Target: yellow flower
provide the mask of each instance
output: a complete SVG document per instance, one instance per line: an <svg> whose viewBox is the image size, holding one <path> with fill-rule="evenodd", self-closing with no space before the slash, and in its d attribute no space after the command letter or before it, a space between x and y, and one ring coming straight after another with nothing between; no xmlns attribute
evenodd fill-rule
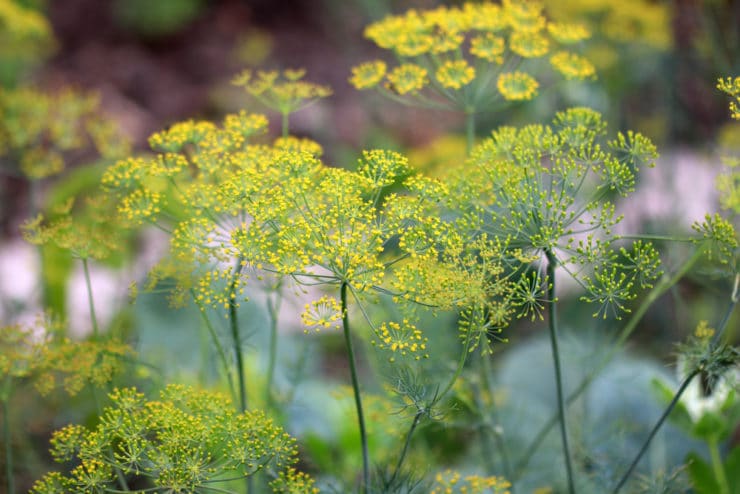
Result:
<svg viewBox="0 0 740 494"><path fill-rule="evenodd" d="M375 332L378 339L371 341L373 345L383 349L398 353L402 356L412 355L418 360L421 356L417 354L426 350L427 338L423 336L422 331L405 319L401 323L393 322L383 323L377 328Z"/></svg>
<svg viewBox="0 0 740 494"><path fill-rule="evenodd" d="M501 31L507 27L507 20L502 13L502 9L498 4L490 3L466 3L463 8L465 13L470 17L471 28L477 30L491 32Z"/></svg>
<svg viewBox="0 0 740 494"><path fill-rule="evenodd" d="M549 51L549 42L547 38L536 32L523 31L525 32L516 32L511 35L510 44L511 50L517 54L525 58L534 58L543 56Z"/></svg>
<svg viewBox="0 0 740 494"><path fill-rule="evenodd" d="M431 51L436 54L453 51L459 48L463 42L465 37L458 32L445 29L442 29L438 35L433 38L433 45Z"/></svg>
<svg viewBox="0 0 740 494"><path fill-rule="evenodd" d="M317 332L323 329L327 329L333 326L338 329L340 327L339 322L342 319L343 315L339 302L333 297L324 296L319 299L305 305L305 310L301 315L301 319L304 325L308 328L314 328Z"/></svg>
<svg viewBox="0 0 740 494"><path fill-rule="evenodd" d="M378 85L385 75L387 70L386 63L380 60L374 60L352 68L352 77L348 80L355 88L362 90L372 88Z"/></svg>
<svg viewBox="0 0 740 494"><path fill-rule="evenodd" d="M502 5L504 11L504 15L510 27L516 31L521 32L536 32L542 29L546 23L546 19L542 16L543 5L537 1L526 2L514 0L504 0Z"/></svg>
<svg viewBox="0 0 740 494"><path fill-rule="evenodd" d="M416 57L430 52L434 45L434 39L431 35L424 33L412 32L402 33L395 46L395 50L400 57Z"/></svg>
<svg viewBox="0 0 740 494"><path fill-rule="evenodd" d="M420 66L413 64L404 64L395 68L387 77L387 87L401 95L412 93L416 93L424 87L428 82L428 75L426 69Z"/></svg>
<svg viewBox="0 0 740 494"><path fill-rule="evenodd" d="M717 88L724 92L733 98L729 106L731 114L731 118L738 120L740 120L740 76L733 77L721 78L718 81Z"/></svg>
<svg viewBox="0 0 740 494"><path fill-rule="evenodd" d="M500 74L497 83L497 88L505 100L518 101L531 100L537 95L538 83L533 77L526 73L518 71Z"/></svg>
<svg viewBox="0 0 740 494"><path fill-rule="evenodd" d="M440 66L436 73L436 78L442 86L447 88L458 89L470 83L475 77L475 69L464 60L458 60L454 61L449 61Z"/></svg>
<svg viewBox="0 0 740 494"><path fill-rule="evenodd" d="M585 58L569 52L562 51L553 55L550 59L551 65L567 79L583 79L595 77L595 68L591 62Z"/></svg>
<svg viewBox="0 0 740 494"><path fill-rule="evenodd" d="M475 56L500 65L504 62L503 54L505 49L505 44L504 39L491 33L488 33L483 36L476 36L471 41L471 45L470 52Z"/></svg>
<svg viewBox="0 0 740 494"><path fill-rule="evenodd" d="M572 44L589 38L591 34L587 28L583 24L567 23L548 23L547 29L552 38L558 42L564 44Z"/></svg>

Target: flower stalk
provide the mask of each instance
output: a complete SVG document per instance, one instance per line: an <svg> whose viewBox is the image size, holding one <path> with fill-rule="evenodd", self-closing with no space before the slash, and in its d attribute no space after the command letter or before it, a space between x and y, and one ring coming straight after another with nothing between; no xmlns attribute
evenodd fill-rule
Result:
<svg viewBox="0 0 740 494"><path fill-rule="evenodd" d="M573 474L567 429L561 367L557 333L558 329L557 320L557 312L555 288L555 270L557 266L557 260L552 252L548 250L546 254L548 262L547 270L548 290L548 323L555 373L559 423L568 485L568 493L575 494L574 476Z"/></svg>
<svg viewBox="0 0 740 494"><path fill-rule="evenodd" d="M369 451L360 390L355 355L351 338L348 311L347 298L348 283L344 280L340 286L340 299L342 315L342 323L347 351L347 356L350 370L359 428L362 452L363 467L362 486L361 492L365 493L369 493Z"/></svg>

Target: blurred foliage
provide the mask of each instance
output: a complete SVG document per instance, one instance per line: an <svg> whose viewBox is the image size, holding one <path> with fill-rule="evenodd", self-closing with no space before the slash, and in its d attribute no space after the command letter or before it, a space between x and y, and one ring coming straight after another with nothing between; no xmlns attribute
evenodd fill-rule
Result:
<svg viewBox="0 0 740 494"><path fill-rule="evenodd" d="M19 83L21 79L29 69L40 64L51 52L55 46L55 42L51 26L45 16L35 8L34 2L19 0L0 0L0 87L12 87Z"/></svg>
<svg viewBox="0 0 740 494"><path fill-rule="evenodd" d="M98 98L93 94L68 89L52 94L29 88L0 90L0 158L5 173L21 174L31 181L61 174L73 152L80 153L91 147L101 156L109 158L119 156L128 152L128 143L121 137L112 121L101 116Z"/></svg>
<svg viewBox="0 0 740 494"><path fill-rule="evenodd" d="M153 2L148 0L115 0L112 4L113 13L120 24L144 37L155 38L166 36L179 32L202 14L208 4L203 0L158 0Z"/></svg>

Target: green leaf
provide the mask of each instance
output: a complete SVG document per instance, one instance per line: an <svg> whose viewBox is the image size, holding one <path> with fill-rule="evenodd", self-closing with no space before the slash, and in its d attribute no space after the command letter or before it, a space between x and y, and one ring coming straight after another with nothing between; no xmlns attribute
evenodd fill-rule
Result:
<svg viewBox="0 0 740 494"><path fill-rule="evenodd" d="M730 432L729 425L725 417L715 412L707 411L702 416L694 425L692 433L696 436L706 441L712 440L716 441L722 439Z"/></svg>
<svg viewBox="0 0 740 494"><path fill-rule="evenodd" d="M688 470L692 485L697 494L717 494L720 490L719 485L714 476L711 466L703 460L695 453L691 453L687 456Z"/></svg>
<svg viewBox="0 0 740 494"><path fill-rule="evenodd" d="M726 473L729 487L731 492L740 492L740 446L735 446L731 451L727 457L724 466Z"/></svg>

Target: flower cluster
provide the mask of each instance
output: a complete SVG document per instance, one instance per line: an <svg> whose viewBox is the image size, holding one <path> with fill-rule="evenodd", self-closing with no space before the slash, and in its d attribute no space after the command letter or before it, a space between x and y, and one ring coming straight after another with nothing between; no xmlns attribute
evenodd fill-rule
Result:
<svg viewBox="0 0 740 494"><path fill-rule="evenodd" d="M72 492L102 492L109 488L121 488L120 482L134 482L167 492L196 492L252 475L266 468L283 473L284 482L274 492L312 492L309 478L287 470L296 460L295 441L261 411L237 413L228 399L217 393L201 391L180 385L169 385L160 394L159 400L146 400L144 395L133 389L116 389L110 396L112 403L103 413L93 431L79 425L69 425L56 432L51 440L53 457L60 463L74 462L69 474L51 473L36 482L31 492L41 494ZM299 491L290 490L295 485Z"/></svg>
<svg viewBox="0 0 740 494"><path fill-rule="evenodd" d="M430 492L434 494L508 494L511 483L500 477L492 476L486 477L475 475L467 475L463 476L458 472L449 470L435 475L435 482Z"/></svg>
<svg viewBox="0 0 740 494"><path fill-rule="evenodd" d="M498 250L489 247L476 254L477 243L466 246L454 223L440 220L438 204L451 194L441 182L423 177L410 170L407 158L393 151L365 150L354 172L322 164L320 146L312 141L290 137L279 138L271 145L252 143L252 138L266 129L265 117L243 113L226 117L221 126L203 122L183 122L151 137L150 144L160 153L150 158L131 158L119 161L105 172L102 183L118 197L118 214L134 224L150 222L171 233L171 254L151 273L151 286L168 278L176 282L173 299L181 303L190 295L200 307L227 309L238 304L250 277L287 278L300 285L347 286L355 302L375 294L389 294L406 308L398 320L376 323L366 316L374 331L377 346L402 356L423 355L425 338L415 324L417 304L444 310L461 310L469 304L502 314L491 300L504 289L499 280ZM338 324L343 315L336 298L326 296L310 304L302 317L307 327L322 328ZM484 268L474 267L482 255L488 261Z"/></svg>
<svg viewBox="0 0 740 494"><path fill-rule="evenodd" d="M73 213L74 199L69 200L51 210L52 219L48 220L41 214L23 224L21 229L24 237L28 242L39 245L53 244L68 251L75 257L81 259L107 259L112 253L121 250L122 228L114 219L114 210L107 197L101 195L94 197L87 197L80 211Z"/></svg>
<svg viewBox="0 0 740 494"><path fill-rule="evenodd" d="M729 105L732 119L740 120L740 76L732 78L728 77L724 79L719 79L717 86L717 88L729 95L732 99Z"/></svg>
<svg viewBox="0 0 740 494"><path fill-rule="evenodd" d="M10 87L22 76L22 70L28 66L35 64L49 54L54 44L52 27L46 18L37 10L26 4L12 0L0 0L0 47L0 64L5 68L0 76L0 86Z"/></svg>
<svg viewBox="0 0 740 494"><path fill-rule="evenodd" d="M653 165L656 155L654 147L647 138L637 133L620 134L610 142L603 141L606 127L598 113L582 107L558 113L551 126L531 125L518 129L511 127L499 128L476 148L453 184L461 211L482 218L479 228L493 239L507 239L505 249L518 249L510 265L528 266L534 258L556 263L579 283L585 291L584 300L597 303L599 308L596 314L604 317L627 310L625 303L635 297L635 289L649 287L660 274L658 254L648 242L635 242L631 249L615 246L620 240L613 232L613 228L620 220L607 196L616 193L626 197L634 188L635 175L640 167ZM518 283L511 302L518 301L520 315L536 315L549 280L542 272L534 278L535 282Z"/></svg>
<svg viewBox="0 0 740 494"><path fill-rule="evenodd" d="M127 143L119 137L112 122L100 116L97 97L71 90L66 90L54 95L50 95L31 89L0 90L0 157L7 155L18 162L20 173L31 179L39 179L58 174L65 168L66 153L92 146L102 157L119 157L128 151Z"/></svg>
<svg viewBox="0 0 740 494"><path fill-rule="evenodd" d="M569 20L576 19L583 21L590 30L604 36L611 44L618 43L632 43L639 42L644 45L660 49L665 49L669 47L671 42L670 23L670 10L667 5L658 4L645 0L629 0L622 2L617 6L607 0L545 0L545 4L552 9L552 15L559 19Z"/></svg>
<svg viewBox="0 0 740 494"><path fill-rule="evenodd" d="M731 211L736 214L740 214L740 173L736 170L740 164L740 147L737 142L737 139L731 137L733 129L737 135L738 125L727 125L729 139L725 139L728 141L729 155L723 157L723 161L729 168L728 172L718 175L717 180L717 188L720 194L720 201L723 207ZM731 118L735 120L740 120L740 77L728 77L718 79L717 88L727 94L732 98L729 104Z"/></svg>
<svg viewBox="0 0 740 494"><path fill-rule="evenodd" d="M388 17L367 27L365 35L380 47L392 51L401 63L389 70L385 62L379 60L363 63L352 70L351 83L360 90L375 88L392 97L423 105L441 106L472 113L490 105L500 99L511 101L530 100L536 96L540 84L532 73L537 72L536 61L551 53L550 65L568 79L584 79L594 77L594 67L587 59L573 52L573 47L591 35L585 27L577 24L551 23L544 16L542 3L507 0L500 5L492 3L466 3L459 7L445 7L424 11L411 10L404 14ZM491 89L492 82L497 91Z"/></svg>
<svg viewBox="0 0 740 494"><path fill-rule="evenodd" d="M130 347L115 338L104 341L73 341L63 336L64 326L59 322L46 317L40 318L33 327L13 325L0 328L0 375L7 382L11 379L29 379L41 394L48 394L61 382L64 389L69 395L75 395L86 385L101 387L112 381L113 377L124 369L126 360L130 359L133 353Z"/></svg>
<svg viewBox="0 0 740 494"><path fill-rule="evenodd" d="M276 71L260 71L255 74L250 70L245 70L233 79L233 84L242 87L248 93L267 107L279 112L284 118L284 130L283 135L287 136L287 129L285 125L288 115L309 105L322 98L331 97L332 91L330 87L309 82L304 80L305 70L301 69L293 69L280 72Z"/></svg>

